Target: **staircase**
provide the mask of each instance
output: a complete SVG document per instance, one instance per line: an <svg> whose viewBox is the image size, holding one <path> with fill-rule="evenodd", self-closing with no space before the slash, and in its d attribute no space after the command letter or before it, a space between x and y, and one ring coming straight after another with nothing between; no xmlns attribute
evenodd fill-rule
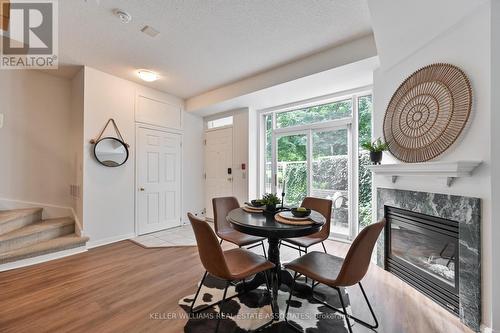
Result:
<svg viewBox="0 0 500 333"><path fill-rule="evenodd" d="M26 208L24 209L17 209L0 211L0 267L4 264L48 254L84 246L89 237L81 237L75 234L75 221L70 217L46 219L42 220L42 208Z"/></svg>

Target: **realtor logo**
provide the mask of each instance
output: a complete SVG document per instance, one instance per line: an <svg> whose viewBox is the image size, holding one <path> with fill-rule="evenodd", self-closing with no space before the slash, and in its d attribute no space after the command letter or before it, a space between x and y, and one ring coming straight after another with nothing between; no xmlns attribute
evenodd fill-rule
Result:
<svg viewBox="0 0 500 333"><path fill-rule="evenodd" d="M5 69L36 68L57 68L58 63L57 50L58 43L57 39L58 35L57 26L58 21L57 10L57 2L50 0L43 0L19 1L2 3L2 15L8 17L8 25L6 30L2 31L2 46L0 64L0 68Z"/></svg>

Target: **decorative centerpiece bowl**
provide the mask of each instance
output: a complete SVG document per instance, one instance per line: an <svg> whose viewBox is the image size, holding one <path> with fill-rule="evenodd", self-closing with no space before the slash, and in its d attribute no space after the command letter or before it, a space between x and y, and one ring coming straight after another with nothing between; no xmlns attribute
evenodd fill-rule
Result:
<svg viewBox="0 0 500 333"><path fill-rule="evenodd" d="M292 215L296 217L301 218L309 216L311 213L311 209L306 208L302 207L298 207L300 208L292 208L291 211Z"/></svg>
<svg viewBox="0 0 500 333"><path fill-rule="evenodd" d="M264 204L261 199L254 199L256 200L251 200L251 205L254 207L260 207L264 206Z"/></svg>

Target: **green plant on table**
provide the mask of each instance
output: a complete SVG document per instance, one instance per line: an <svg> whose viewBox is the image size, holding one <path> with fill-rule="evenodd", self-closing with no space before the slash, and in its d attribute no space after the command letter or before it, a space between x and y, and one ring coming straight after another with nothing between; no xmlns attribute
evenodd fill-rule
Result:
<svg viewBox="0 0 500 333"><path fill-rule="evenodd" d="M276 194L275 194L269 193L271 194L265 194L261 200L264 205L271 206L276 205L281 203L281 201Z"/></svg>

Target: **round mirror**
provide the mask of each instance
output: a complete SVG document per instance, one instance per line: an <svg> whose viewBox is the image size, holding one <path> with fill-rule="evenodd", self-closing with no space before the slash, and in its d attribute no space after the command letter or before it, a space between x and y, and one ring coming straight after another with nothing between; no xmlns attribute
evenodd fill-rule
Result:
<svg viewBox="0 0 500 333"><path fill-rule="evenodd" d="M94 146L94 155L98 162L105 166L110 167L116 167L122 165L127 161L129 154L127 146L124 142L116 138L109 137L105 137L96 142Z"/></svg>

